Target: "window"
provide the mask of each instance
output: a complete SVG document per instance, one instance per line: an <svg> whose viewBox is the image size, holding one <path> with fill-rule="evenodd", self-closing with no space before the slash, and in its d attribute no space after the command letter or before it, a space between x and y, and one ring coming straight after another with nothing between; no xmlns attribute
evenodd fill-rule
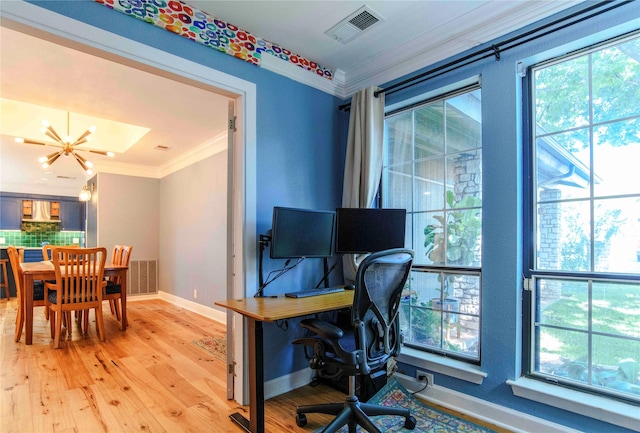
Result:
<svg viewBox="0 0 640 433"><path fill-rule="evenodd" d="M533 376L590 391L640 402L640 75L640 37L636 36L615 41L560 59L533 67L531 71L533 178L532 202L533 244L531 267L532 308L530 324L531 336L529 373Z"/></svg>
<svg viewBox="0 0 640 433"><path fill-rule="evenodd" d="M408 285L410 295L405 298L401 307L401 323L405 345L474 362L480 360L482 183L481 93L478 85L387 115L385 123L385 162L383 171L382 194L383 207L407 209L407 246L415 251L414 265Z"/></svg>

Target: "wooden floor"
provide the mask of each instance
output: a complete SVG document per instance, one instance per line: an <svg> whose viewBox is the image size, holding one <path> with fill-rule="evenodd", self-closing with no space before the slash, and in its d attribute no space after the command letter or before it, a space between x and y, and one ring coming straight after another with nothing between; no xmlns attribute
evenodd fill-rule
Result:
<svg viewBox="0 0 640 433"><path fill-rule="evenodd" d="M0 387L0 433L22 432L189 432L238 433L242 430L227 417L238 410L248 415L248 408L226 399L225 362L194 345L191 341L209 336L225 337L224 325L160 300L137 301L128 303L129 329L121 333L105 302L104 312L107 341L103 343L97 339L94 322L85 336L74 326L71 339L65 341L63 349L53 350L49 327L41 308L36 308L33 345L25 346L23 337L17 344L13 341L16 310L15 298L8 302L3 299L0 303ZM308 425L301 429L295 425L295 405L343 400L345 395L329 387L320 385L312 388L304 387L266 401L265 415L267 432L309 432L329 422L331 416L315 414L309 416Z"/></svg>

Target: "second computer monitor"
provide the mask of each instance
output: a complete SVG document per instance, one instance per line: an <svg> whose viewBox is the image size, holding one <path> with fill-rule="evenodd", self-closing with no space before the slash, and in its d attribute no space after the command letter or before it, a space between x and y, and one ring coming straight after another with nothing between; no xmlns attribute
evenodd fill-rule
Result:
<svg viewBox="0 0 640 433"><path fill-rule="evenodd" d="M336 253L357 254L371 253L388 249L404 247L406 226L406 209L341 208L337 208L336 213Z"/></svg>

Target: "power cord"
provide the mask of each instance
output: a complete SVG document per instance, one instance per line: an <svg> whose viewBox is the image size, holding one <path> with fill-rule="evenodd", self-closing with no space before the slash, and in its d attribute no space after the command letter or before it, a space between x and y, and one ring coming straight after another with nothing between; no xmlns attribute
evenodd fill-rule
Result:
<svg viewBox="0 0 640 433"><path fill-rule="evenodd" d="M428 377L425 375L421 375L417 377L419 381L424 381L425 383L425 385L420 389L416 391L414 391L410 394L414 395L423 391L429 386Z"/></svg>
<svg viewBox="0 0 640 433"><path fill-rule="evenodd" d="M298 265L305 259L300 257L293 265L289 266L291 259L287 260L283 268L278 270L274 270L269 273L266 280L254 295L254 297L261 297L263 291L266 287L268 285L284 274ZM276 275L272 277L273 274L277 274Z"/></svg>

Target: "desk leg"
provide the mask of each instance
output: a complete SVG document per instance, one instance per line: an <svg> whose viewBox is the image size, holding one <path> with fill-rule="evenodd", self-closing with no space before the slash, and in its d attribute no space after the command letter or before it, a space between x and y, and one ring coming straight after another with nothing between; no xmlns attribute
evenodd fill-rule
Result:
<svg viewBox="0 0 640 433"><path fill-rule="evenodd" d="M32 345L33 329L33 286L34 280L32 275L23 274L22 306L25 319L25 345Z"/></svg>
<svg viewBox="0 0 640 433"><path fill-rule="evenodd" d="M127 296L127 272L124 272L120 279L121 281L121 331L125 331L128 325L127 318L127 304L126 300Z"/></svg>
<svg viewBox="0 0 640 433"><path fill-rule="evenodd" d="M250 421L239 413L231 414L230 418L246 431L252 433L265 433L264 402L264 373L263 350L263 331L262 322L248 317L249 359L250 402Z"/></svg>

